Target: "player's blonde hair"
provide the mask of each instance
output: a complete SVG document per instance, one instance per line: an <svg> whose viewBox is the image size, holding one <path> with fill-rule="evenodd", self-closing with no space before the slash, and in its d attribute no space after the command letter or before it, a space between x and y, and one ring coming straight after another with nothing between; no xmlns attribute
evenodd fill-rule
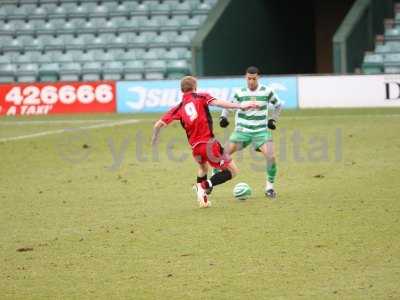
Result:
<svg viewBox="0 0 400 300"><path fill-rule="evenodd" d="M188 92L196 90L197 86L197 81L195 77L191 76L186 76L182 78L181 83L181 91L185 93L186 92Z"/></svg>

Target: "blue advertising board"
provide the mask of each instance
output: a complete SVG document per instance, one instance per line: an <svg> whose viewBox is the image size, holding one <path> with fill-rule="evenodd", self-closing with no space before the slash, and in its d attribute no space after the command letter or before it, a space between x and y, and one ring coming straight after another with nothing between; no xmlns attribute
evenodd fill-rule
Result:
<svg viewBox="0 0 400 300"><path fill-rule="evenodd" d="M150 112L164 112L181 101L180 80L163 80L161 81L123 81L117 82L117 113L123 113ZM207 92L218 99L227 100L231 100L236 90L246 86L246 82L244 78L234 78L210 79L198 79L198 92ZM284 108L298 108L298 100L297 77L264 77L260 79L260 83L272 87L277 93L279 97L284 103Z"/></svg>

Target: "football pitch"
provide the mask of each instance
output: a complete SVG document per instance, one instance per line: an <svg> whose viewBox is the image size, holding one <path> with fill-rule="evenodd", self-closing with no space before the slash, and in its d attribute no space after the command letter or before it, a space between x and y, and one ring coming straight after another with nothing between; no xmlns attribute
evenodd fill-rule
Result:
<svg viewBox="0 0 400 300"><path fill-rule="evenodd" d="M278 160L277 200L272 201L264 197L265 163L258 154L248 149L233 156L241 172L231 181L215 188L211 196L213 207L199 210L192 188L196 178L196 165L191 157L185 134L177 122L162 131L160 143L156 149L149 147L153 123L160 115L91 115L2 118L0 124L0 299L400 299L400 109L328 109L321 110L284 111L274 135ZM246 182L252 187L253 196L244 202L232 198L232 189L237 182ZM213 125L217 136L225 143L232 129L233 115L227 131L218 127L216 114Z"/></svg>

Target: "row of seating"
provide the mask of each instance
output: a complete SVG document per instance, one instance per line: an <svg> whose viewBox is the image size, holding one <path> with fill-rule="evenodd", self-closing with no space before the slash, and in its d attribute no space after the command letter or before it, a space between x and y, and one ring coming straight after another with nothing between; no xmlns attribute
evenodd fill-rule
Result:
<svg viewBox="0 0 400 300"><path fill-rule="evenodd" d="M51 34L74 33L88 33L111 32L115 33L126 32L156 31L185 30L197 30L201 24L205 21L207 15L198 15L191 17L185 15L180 16L169 17L165 16L154 16L150 18L142 16L129 18L125 17L117 17L105 18L101 17L85 18L79 18L79 17L67 19L63 18L52 19L48 20L44 19L20 20L0 20L0 35L9 35L13 36L23 34L36 34L47 33Z"/></svg>
<svg viewBox="0 0 400 300"><path fill-rule="evenodd" d="M99 62L87 62L82 64L75 62L67 63L29 64L16 65L12 64L0 65L0 82L14 82L55 81L59 80L66 81L89 80L98 80L102 79L109 80L127 80L150 79L177 78L181 77L183 73L188 73L190 68L186 60L172 60L168 62L161 60L145 61L136 60L124 62L119 61Z"/></svg>
<svg viewBox="0 0 400 300"><path fill-rule="evenodd" d="M191 53L188 48L180 47L175 47L168 50L164 48L152 48L147 51L143 49L132 49L126 50L122 48L117 48L106 51L101 49L83 50L74 50L64 51L60 50L38 51L32 51L22 52L14 51L6 52L2 55L0 55L0 64L18 63L17 64L29 63L72 62L110 61L149 60L153 60L162 59L166 61L173 60L185 60L190 61Z"/></svg>
<svg viewBox="0 0 400 300"><path fill-rule="evenodd" d="M9 19L34 19L53 18L79 16L87 17L94 16L118 16L155 15L160 14L164 15L179 14L207 14L211 7L207 2L202 2L199 0L186 1L182 2L175 0L167 0L161 1L150 0L141 2L134 1L92 2L88 2L84 1L80 2L50 3L38 5L33 3L19 5L11 4L2 4L0 8L0 18Z"/></svg>
<svg viewBox="0 0 400 300"><path fill-rule="evenodd" d="M97 35L93 34L79 34L81 35L65 34L57 35L43 34L35 36L29 35L20 35L14 38L10 36L1 36L0 41L0 51L21 50L39 50L62 49L82 49L105 48L135 48L168 47L169 45L189 47L192 39L197 31L185 31L179 35L175 30L170 32L163 32L159 34L156 32L143 32L138 35L134 33L123 33L119 34L103 33Z"/></svg>

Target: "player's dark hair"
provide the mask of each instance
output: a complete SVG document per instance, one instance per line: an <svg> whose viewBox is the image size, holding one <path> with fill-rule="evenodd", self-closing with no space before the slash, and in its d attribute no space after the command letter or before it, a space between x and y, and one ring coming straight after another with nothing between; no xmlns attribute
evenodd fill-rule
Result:
<svg viewBox="0 0 400 300"><path fill-rule="evenodd" d="M247 73L250 74L255 74L260 75L260 71L257 67L253 66L251 66L247 68L246 71L246 75Z"/></svg>

